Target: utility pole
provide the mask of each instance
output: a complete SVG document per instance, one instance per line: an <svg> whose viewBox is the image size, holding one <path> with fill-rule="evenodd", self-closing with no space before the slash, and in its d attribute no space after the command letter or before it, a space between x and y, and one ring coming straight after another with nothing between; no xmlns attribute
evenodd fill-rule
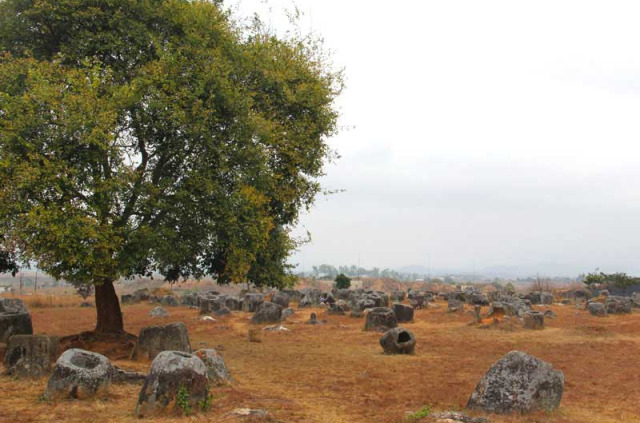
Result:
<svg viewBox="0 0 640 423"><path fill-rule="evenodd" d="M37 269L35 275L34 289L34 292L37 292L38 273Z"/></svg>
<svg viewBox="0 0 640 423"><path fill-rule="evenodd" d="M20 272L20 294L22 294L23 280L23 274L24 273Z"/></svg>

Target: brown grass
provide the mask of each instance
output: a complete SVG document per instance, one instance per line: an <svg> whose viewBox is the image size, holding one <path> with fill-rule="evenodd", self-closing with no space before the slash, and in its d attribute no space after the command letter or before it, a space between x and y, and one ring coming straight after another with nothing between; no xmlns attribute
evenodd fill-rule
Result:
<svg viewBox="0 0 640 423"><path fill-rule="evenodd" d="M79 307L84 300L79 296L75 295L55 295L47 293L43 294L21 295L15 297L11 296L11 298L20 298L30 310L36 308L72 307ZM93 302L93 298L89 298L85 301Z"/></svg>
<svg viewBox="0 0 640 423"><path fill-rule="evenodd" d="M264 408L279 422L361 422L394 423L404 421L404 414L429 404L434 411L461 410L484 372L505 353L517 348L550 362L565 373L565 392L560 409L550 414L540 413L524 416L490 416L494 423L546 422L555 423L580 422L590 423L640 422L640 363L637 359L640 348L640 314L597 318L572 306L552 306L558 316L544 331L527 331L517 326L508 330L483 330L468 324L473 318L463 313L448 313L443 302L439 307L416 311L415 322L403 325L416 335L418 343L416 356L384 356L378 342L379 334L362 331L363 320L342 316L324 316L322 310L300 310L285 325L291 332L262 332L262 343L248 342L249 314L235 313L216 322L199 321L198 311L181 307L169 309L171 317L156 320L147 317L152 305L143 304L124 307L126 331L136 334L146 325L181 321L188 325L192 348L219 347L235 380L233 387L214 390L215 399L211 412L184 421L234 421L227 413L237 407ZM25 381L1 377L0 382L0 422L55 422L135 422L133 411L140 386L114 385L108 397L89 401L68 401L49 403L39 401L47 380ZM39 333L67 335L94 328L95 309L50 307L32 309L34 328ZM145 372L151 363L118 360L118 366ZM311 311L329 322L324 325L304 325ZM153 418L154 422L173 421L169 418Z"/></svg>

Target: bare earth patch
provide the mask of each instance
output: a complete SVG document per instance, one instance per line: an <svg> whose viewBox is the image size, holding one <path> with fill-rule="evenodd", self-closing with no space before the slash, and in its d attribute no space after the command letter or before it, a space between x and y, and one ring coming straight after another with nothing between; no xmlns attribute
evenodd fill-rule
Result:
<svg viewBox="0 0 640 423"><path fill-rule="evenodd" d="M464 313L449 314L443 302L440 307L415 311L415 322L401 325L412 331L417 339L416 356L384 356L378 341L380 334L363 331L364 319L354 319L347 316L326 316L321 308L300 310L284 324L290 331L264 331L261 343L248 342L249 314L237 311L227 317L216 317L217 322L201 321L197 310L180 307L168 308L172 316L165 318L149 318L150 304L123 306L126 332L137 334L143 326L181 321L188 326L192 348L213 347L219 349L235 381L233 386L213 390L214 398L211 412L184 419L199 421L358 422L392 423L405 421L405 412L420 410L425 404L435 411L462 410L479 379L495 361L511 350L521 350L551 363L565 374L565 390L560 409L549 414L541 413L524 416L489 416L493 422L599 422L640 422L640 416L640 314L599 318L570 306L551 306L558 318L548 321L544 331L529 331L516 327L511 330L484 330L467 324L473 319ZM139 422L133 413L140 385L114 385L106 397L88 401L68 401L49 403L40 400L47 379L29 381L0 377L0 422ZM73 302L53 299L54 306L31 308L35 332L63 336L93 329L96 309L81 308ZM117 366L147 373L151 363L111 357ZM264 409L270 414L266 417L240 417L230 413L237 408ZM324 325L304 325L312 311L329 322ZM153 422L176 421L176 418L154 418Z"/></svg>

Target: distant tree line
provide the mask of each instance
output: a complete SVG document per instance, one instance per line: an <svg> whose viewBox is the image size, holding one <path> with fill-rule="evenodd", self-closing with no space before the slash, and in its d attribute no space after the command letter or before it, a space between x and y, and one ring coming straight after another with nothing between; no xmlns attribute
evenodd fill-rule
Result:
<svg viewBox="0 0 640 423"><path fill-rule="evenodd" d="M329 279L334 280L338 275L342 274L353 278L354 277L383 278L394 279L402 281L414 281L420 279L425 280L429 279L426 275L414 273L406 273L387 268L382 269L375 267L368 269L354 265L348 266L335 266L327 264L320 264L322 265L312 267L311 277L315 279Z"/></svg>
<svg viewBox="0 0 640 423"><path fill-rule="evenodd" d="M599 272L597 268L596 271L585 275L580 275L583 281L587 286L594 287L600 286L613 287L624 289L631 286L640 284L640 278L636 277L633 277L621 272L608 274L601 272Z"/></svg>

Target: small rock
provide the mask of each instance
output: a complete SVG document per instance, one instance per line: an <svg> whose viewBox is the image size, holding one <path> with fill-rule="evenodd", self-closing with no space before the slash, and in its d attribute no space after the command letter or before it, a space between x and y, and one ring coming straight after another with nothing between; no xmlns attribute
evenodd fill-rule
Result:
<svg viewBox="0 0 640 423"><path fill-rule="evenodd" d="M170 315L168 311L161 306L156 307L150 311L149 316L152 317L167 317Z"/></svg>
<svg viewBox="0 0 640 423"><path fill-rule="evenodd" d="M244 417L254 417L263 418L267 417L269 413L262 409L237 408L233 410L228 414L235 416Z"/></svg>
<svg viewBox="0 0 640 423"><path fill-rule="evenodd" d="M290 331L290 330L282 325L271 325L273 326L268 326L263 328L262 330L269 331Z"/></svg>

